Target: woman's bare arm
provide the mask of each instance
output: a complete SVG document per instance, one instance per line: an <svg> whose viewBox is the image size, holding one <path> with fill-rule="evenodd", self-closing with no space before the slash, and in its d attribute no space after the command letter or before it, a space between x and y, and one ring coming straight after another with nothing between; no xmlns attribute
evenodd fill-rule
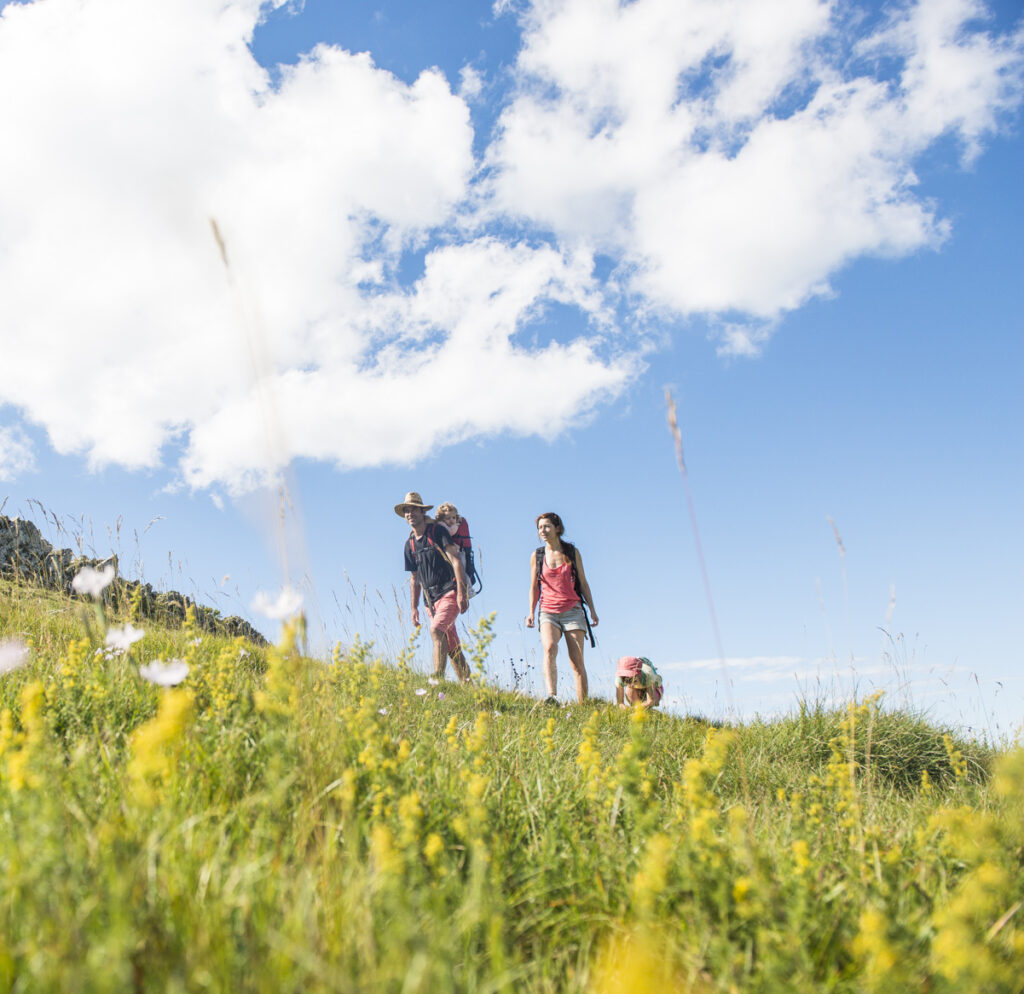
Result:
<svg viewBox="0 0 1024 994"><path fill-rule="evenodd" d="M526 627L534 627L534 618L540 594L539 585L539 580L537 570L536 554L532 553L530 557L530 573L529 612L526 619Z"/></svg>

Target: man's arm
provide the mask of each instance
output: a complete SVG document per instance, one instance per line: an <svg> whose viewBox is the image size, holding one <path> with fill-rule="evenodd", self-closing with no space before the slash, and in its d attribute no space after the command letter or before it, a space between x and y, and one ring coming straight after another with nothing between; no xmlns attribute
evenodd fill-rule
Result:
<svg viewBox="0 0 1024 994"><path fill-rule="evenodd" d="M419 627L420 623L419 614L420 586L417 573L414 570L410 575L411 616L412 623L414 627Z"/></svg>
<svg viewBox="0 0 1024 994"><path fill-rule="evenodd" d="M460 613L465 613L468 609L468 584L464 567L461 558L458 554L458 546L449 537L449 542L444 544L444 550L454 571L457 587L457 599Z"/></svg>

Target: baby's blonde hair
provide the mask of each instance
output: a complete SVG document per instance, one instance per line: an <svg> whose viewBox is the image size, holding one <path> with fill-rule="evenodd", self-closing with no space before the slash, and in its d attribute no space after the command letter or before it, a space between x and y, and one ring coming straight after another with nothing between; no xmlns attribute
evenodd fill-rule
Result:
<svg viewBox="0 0 1024 994"><path fill-rule="evenodd" d="M455 505L450 502L442 502L436 509L436 515L439 517L450 515L454 517L457 523L461 520L459 514Z"/></svg>

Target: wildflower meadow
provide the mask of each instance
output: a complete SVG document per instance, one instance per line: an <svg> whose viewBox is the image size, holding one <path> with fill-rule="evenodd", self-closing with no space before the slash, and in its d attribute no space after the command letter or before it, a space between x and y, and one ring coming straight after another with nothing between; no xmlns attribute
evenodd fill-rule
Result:
<svg viewBox="0 0 1024 994"><path fill-rule="evenodd" d="M160 627L138 616L109 617L99 587L74 600L21 583L0 580L0 989L14 991L489 992L1024 991L1024 751L966 740L872 696L835 711L807 703L785 719L716 728L701 719L616 709L604 700L558 709L494 687L485 678L491 619L481 618L470 639L478 674L468 686L434 682L414 668L415 642L390 660L359 639L324 661L305 657L301 616L291 620L279 645L266 648L199 630L191 613L181 628Z"/></svg>

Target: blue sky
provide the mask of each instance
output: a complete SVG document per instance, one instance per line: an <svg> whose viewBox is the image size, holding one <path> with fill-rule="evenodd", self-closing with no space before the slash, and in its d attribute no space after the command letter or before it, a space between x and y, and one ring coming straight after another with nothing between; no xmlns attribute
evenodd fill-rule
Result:
<svg viewBox="0 0 1024 994"><path fill-rule="evenodd" d="M122 570L275 627L250 608L255 594L300 585L319 645L364 636L391 653L409 633L401 523L391 509L409 488L458 505L471 522L486 587L464 620L497 611L491 673L507 686L514 664L539 691L537 634L523 629L534 516L555 509L582 551L602 622L587 658L593 691L610 697L615 658L646 653L663 671L675 709L710 714L769 714L876 689L952 723L998 737L1019 729L1024 700L1018 620L1024 587L1022 507L1022 117L1024 38L1017 5L943 0L888 7L811 0L453 3L52 0L0 5L0 279L5 375L0 386L0 501L60 543L119 553ZM666 414L666 387L677 403L692 493L725 660L720 659ZM211 232L214 220L226 246L227 269Z"/></svg>

